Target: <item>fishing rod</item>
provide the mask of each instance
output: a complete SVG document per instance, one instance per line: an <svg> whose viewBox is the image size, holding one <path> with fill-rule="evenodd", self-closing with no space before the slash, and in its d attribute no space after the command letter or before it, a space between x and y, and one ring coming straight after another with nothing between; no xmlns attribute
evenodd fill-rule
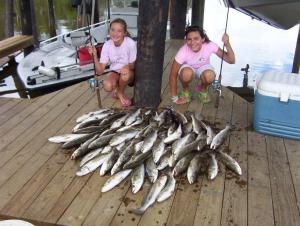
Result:
<svg viewBox="0 0 300 226"><path fill-rule="evenodd" d="M102 108L101 98L100 94L99 83L97 77L98 75L96 71L96 67L94 59L94 51L92 51L93 64L94 74L94 81L95 79L94 85L95 85L94 87L96 91L96 94L98 103L98 107L101 108ZM87 18L87 22L89 26L88 27L89 41L91 46L93 46L91 32L91 21L88 15L89 14L86 14ZM93 0L92 2L93 6L95 3L95 0ZM86 0L84 0L84 4L86 4ZM92 7L94 10L94 6Z"/></svg>
<svg viewBox="0 0 300 226"><path fill-rule="evenodd" d="M217 93L215 105L215 108L218 108L219 104L219 100L221 95L222 95L221 83L222 75L222 70L224 58L225 50L224 52L225 47L225 43L223 43L222 51L222 55L220 69L219 75L218 79L215 79L212 84L214 88ZM228 3L227 8L226 22L225 27L225 34L227 33L227 29L229 14L229 5Z"/></svg>

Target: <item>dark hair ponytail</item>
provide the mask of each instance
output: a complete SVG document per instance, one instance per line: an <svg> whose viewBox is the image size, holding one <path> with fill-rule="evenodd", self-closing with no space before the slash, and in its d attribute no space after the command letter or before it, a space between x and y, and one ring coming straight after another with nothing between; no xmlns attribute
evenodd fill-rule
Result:
<svg viewBox="0 0 300 226"><path fill-rule="evenodd" d="M210 41L205 31L202 27L200 27L197 25L194 25L186 27L185 32L185 37L187 37L187 35L191 32L198 32L203 39L204 37L204 42L209 43L207 42L211 42Z"/></svg>
<svg viewBox="0 0 300 226"><path fill-rule="evenodd" d="M125 22L126 21L120 18L117 18L112 21L111 22L109 27L111 28L112 24L117 23L121 24L123 26L125 34L127 35L125 36L131 37L131 36L127 29L127 23Z"/></svg>

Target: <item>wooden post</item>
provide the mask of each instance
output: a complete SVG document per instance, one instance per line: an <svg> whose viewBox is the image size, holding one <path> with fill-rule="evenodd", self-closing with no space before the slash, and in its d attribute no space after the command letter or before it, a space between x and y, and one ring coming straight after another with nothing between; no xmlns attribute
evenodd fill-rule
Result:
<svg viewBox="0 0 300 226"><path fill-rule="evenodd" d="M48 0L48 21L49 25L50 37L52 37L56 36L56 27L55 20L54 7L53 0Z"/></svg>
<svg viewBox="0 0 300 226"><path fill-rule="evenodd" d="M30 4L31 16L31 20L32 32L33 36L34 46L37 47L39 46L38 35L36 24L35 13L35 7L34 0L30 0Z"/></svg>
<svg viewBox="0 0 300 226"><path fill-rule="evenodd" d="M97 23L100 22L99 15L99 10L98 12L99 6L98 8L99 3L98 5L98 0L95 1L94 14L94 18L93 16L94 20L93 23Z"/></svg>
<svg viewBox="0 0 300 226"><path fill-rule="evenodd" d="M299 24L299 29L298 34L296 46L294 57L293 64L292 73L299 73L300 63L300 26Z"/></svg>
<svg viewBox="0 0 300 226"><path fill-rule="evenodd" d="M134 104L139 107L157 107L160 102L161 84L163 69L164 52L166 33L166 29L168 14L168 10L169 0L140 0L139 5L139 14L138 23L138 32L137 57L135 75Z"/></svg>
<svg viewBox="0 0 300 226"><path fill-rule="evenodd" d="M170 38L173 39L184 39L184 34L186 23L186 22L187 0L171 0L170 14L170 26L171 24L170 31Z"/></svg>
<svg viewBox="0 0 300 226"><path fill-rule="evenodd" d="M203 27L204 16L205 0L193 0L192 3L192 23L193 25L197 25L201 27Z"/></svg>
<svg viewBox="0 0 300 226"><path fill-rule="evenodd" d="M33 24L32 17L31 12L32 14L31 5L32 0L28 1L29 0L19 0L20 6L21 24L22 30L22 34L25 35L33 35L33 27L35 27L35 24ZM33 49L33 46L25 49L24 52L25 56L29 54Z"/></svg>
<svg viewBox="0 0 300 226"><path fill-rule="evenodd" d="M5 36L6 38L10 37L14 35L14 25L13 21L14 7L14 0L5 0L5 32Z"/></svg>

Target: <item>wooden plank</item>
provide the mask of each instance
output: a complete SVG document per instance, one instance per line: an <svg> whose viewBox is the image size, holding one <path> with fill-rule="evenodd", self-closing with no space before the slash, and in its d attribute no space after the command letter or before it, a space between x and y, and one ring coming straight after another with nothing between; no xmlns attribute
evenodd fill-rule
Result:
<svg viewBox="0 0 300 226"><path fill-rule="evenodd" d="M100 192L100 188L102 187L105 182L104 178L99 176L99 171L97 170L96 172L92 174L92 175L87 182L87 183L75 198L73 201L58 221L59 224L69 225L76 226L82 225L83 222L97 201L102 197L102 193Z"/></svg>
<svg viewBox="0 0 300 226"><path fill-rule="evenodd" d="M0 108L6 103L10 101L12 99L10 98L0 97Z"/></svg>
<svg viewBox="0 0 300 226"><path fill-rule="evenodd" d="M27 208L22 216L23 217L31 219L40 220L40 221L46 218L46 217L53 207L53 204L58 200L60 196L68 187L74 179L76 170L78 166L75 161L67 161L65 165L64 164L62 168L55 176L47 186L38 196L31 205ZM83 184L85 181L87 178L83 179ZM53 223L55 222L50 222Z"/></svg>
<svg viewBox="0 0 300 226"><path fill-rule="evenodd" d="M12 136L9 140L13 139L17 137L24 132L25 128L26 129L41 117L38 113L45 113L45 108L44 111L41 110L42 106L50 102L50 101L55 95L59 93L60 92L56 92L44 96L38 100L33 102L30 99L29 102L31 103L24 111L20 112L14 116L12 117L3 124L0 127L0 136L4 137L5 136ZM10 143L6 141L6 143L3 143L0 149L0 150L8 144ZM10 131L13 127L14 131ZM13 134L8 134L10 132ZM29 121L31 122L26 122Z"/></svg>
<svg viewBox="0 0 300 226"><path fill-rule="evenodd" d="M266 150L266 143L264 135L254 132L252 126L252 112L253 106L248 103L248 153L247 151L248 157L248 226L255 226L274 225L274 219L272 201L270 182L270 177L268 165L268 158Z"/></svg>
<svg viewBox="0 0 300 226"><path fill-rule="evenodd" d="M221 218L222 212L223 196L225 179L225 167L221 164L219 164L219 170L218 175L213 181L207 180L207 172L205 172L201 189L198 202L197 209L194 220L193 225L220 225ZM203 115L206 120L213 125L217 126L219 130L225 127L225 126L231 119L233 100L233 93L224 87L222 93L223 96L220 100L216 115L207 113L206 115L203 108ZM227 146L229 143L230 137L224 142L224 146ZM211 95L214 100L212 104L214 105L216 96L213 92Z"/></svg>
<svg viewBox="0 0 300 226"><path fill-rule="evenodd" d="M292 178L292 180L295 192L297 202L298 210L300 210L300 170L299 172L300 166L300 142L295 140L288 139L284 139L284 143L286 148L287 156L289 162Z"/></svg>
<svg viewBox="0 0 300 226"><path fill-rule="evenodd" d="M2 158L0 160L0 168L12 157L21 149L25 146L44 129L46 128L48 123L59 115L63 110L63 109L67 107L69 103L63 101L70 96L72 97L71 93L73 94L75 89L79 87L74 85L74 87L66 89L65 92L60 93L53 98L46 104L41 107L36 111L32 114L25 120L20 123L0 138L1 142L0 145ZM64 108L57 108L59 102L59 106L62 106L62 104L65 104Z"/></svg>
<svg viewBox="0 0 300 226"><path fill-rule="evenodd" d="M127 181L123 182L112 191L104 193L102 193L100 197L95 204L91 209L86 218L82 224L87 226L94 225L96 221L97 222L101 222L101 225L109 225L109 224L114 216L121 203L125 201L123 198L129 189L130 183L127 177ZM106 183L105 182L109 177L110 176L101 177L103 178L102 184ZM100 192L101 186L98 191Z"/></svg>
<svg viewBox="0 0 300 226"><path fill-rule="evenodd" d="M0 58L4 57L15 52L25 48L33 45L33 36L25 35L16 35L18 36L14 36L1 41L0 42Z"/></svg>
<svg viewBox="0 0 300 226"><path fill-rule="evenodd" d="M124 195L123 201L115 214L115 215L109 225L113 226L124 225L129 225L133 226L138 224L140 220L141 216L135 214L130 211L132 209L136 209L140 207L143 199L148 193L151 187L152 183L148 180L146 174L145 176L145 181L141 189L138 193L134 194L131 191L131 186L129 189L125 197ZM145 214L152 208L149 208ZM155 206L160 204L158 204L156 202ZM151 226L150 222L146 222L150 224ZM129 183L131 182L128 179Z"/></svg>
<svg viewBox="0 0 300 226"><path fill-rule="evenodd" d="M17 178L19 182L24 181L21 183L26 184L22 187L20 184L20 189L3 208L1 212L12 215L17 216L21 216L28 207L62 167L65 162L69 159L69 155L64 155L60 150L60 145L54 144L49 142L42 146L42 151L37 151L35 156L26 163L13 177ZM52 124L57 125L59 130L56 134L61 134L68 133L74 125L74 122L77 116L78 109L82 109L81 111L86 108L82 108L88 100L89 104L88 106L92 105L95 106L95 101L90 101L91 96L88 90L83 95L76 99L76 102L69 107L64 113L62 117L57 118ZM27 179L30 178L30 175L34 175L31 179ZM53 129L48 132L52 133ZM59 129L62 125L63 127Z"/></svg>
<svg viewBox="0 0 300 226"><path fill-rule="evenodd" d="M0 187L1 195L0 208L2 208L19 189L32 177L35 172L35 170L39 169L47 159L51 156L51 152L49 153L42 148L46 143L48 143L47 139L58 131L64 124L66 120L64 118L69 116L67 114L57 118L64 110L68 109L75 100L78 99L81 94L81 92L87 89L82 87L80 92L80 87L81 86L77 87L77 92L74 92L62 101L39 121L36 125L38 126L37 129L37 133L29 143L23 148L9 161L1 168ZM30 137L29 133L33 133L35 131L35 127L31 127L33 128L23 135L26 137ZM47 129L40 128L41 125L37 125L41 124ZM15 151L12 148L11 151ZM37 169L35 168L38 165Z"/></svg>
<svg viewBox="0 0 300 226"><path fill-rule="evenodd" d="M28 117L32 117L30 115L38 111L42 106L43 105L49 102L53 97L59 93L60 92L53 92L55 93L48 94L40 98L36 101L30 100L29 101L31 104L26 107L22 112L20 112L6 121L5 123L0 126L0 136L2 136L8 133L8 131L12 129L13 128L18 131L21 130L20 132L19 134L25 131L20 128L17 127L23 124L21 123ZM34 116L38 119L37 115Z"/></svg>
<svg viewBox="0 0 300 226"><path fill-rule="evenodd" d="M11 58L6 56L1 58L0 59L0 67L1 67L9 62L11 59Z"/></svg>
<svg viewBox="0 0 300 226"><path fill-rule="evenodd" d="M54 203L52 208L50 212L47 214L46 221L53 222L54 222L58 221L70 204L83 187L88 179L90 179L88 177L84 177L84 179L81 179L81 177L75 177L71 184L67 187L66 191L62 193L58 200ZM105 105L107 107L113 107L116 102L114 99L112 103L111 95L109 93L101 104ZM77 166L78 169L78 162L76 162ZM75 174L74 170L71 173ZM96 193L99 190L95 190ZM98 174L99 171L95 172ZM71 161L73 160L68 160Z"/></svg>
<svg viewBox="0 0 300 226"><path fill-rule="evenodd" d="M226 175L224 195L222 214L221 225L227 225L231 224L242 225L247 225L247 158L247 131L243 128L247 128L247 102L235 94L234 96L232 118L231 122L234 127L231 131L230 138L230 146L229 144L230 155L238 162L242 169L242 176L237 176L232 172L230 170L226 170Z"/></svg>
<svg viewBox="0 0 300 226"><path fill-rule="evenodd" d="M64 215L59 221L60 222L66 222L66 220L69 224L70 218L73 225L75 222L74 223L75 216L69 217L66 216L68 215ZM106 199L102 200L99 200L99 203L95 205L97 206L106 205L102 202L106 202ZM68 209L68 212L73 213L74 211L77 212L76 209L77 209L77 205L70 209ZM87 219L86 221L88 222L92 222L92 219L97 216L93 216L93 214L91 214ZM119 208L120 204L118 207L118 205L114 205L114 206L112 209L115 209L115 211ZM111 213L110 217L113 217L115 214L118 215L118 213ZM105 216L105 220L106 218L108 223L109 223L109 219L111 218ZM131 200L130 198L128 199L128 197L124 197L123 201L124 200ZM124 187L124 190L128 190L129 186L129 183L127 187ZM120 200L117 200L113 203L119 203L121 204ZM122 206L126 205L125 204L127 202L122 202L125 203L121 205ZM77 218L76 225L79 224ZM119 105L119 103L116 103L117 108ZM97 207L93 207L93 209L95 208L99 208ZM103 222L102 220L102 224L106 224ZM129 220L132 221L132 219ZM110 191L113 192L115 191ZM110 211L113 212L112 210ZM84 223L87 224L89 223ZM127 194L127 191L126 192Z"/></svg>
<svg viewBox="0 0 300 226"><path fill-rule="evenodd" d="M21 99L10 99L10 100L2 105L1 104L0 110L0 114L4 114L6 112L10 109L14 107L16 105L21 102Z"/></svg>
<svg viewBox="0 0 300 226"><path fill-rule="evenodd" d="M176 224L183 225L191 225L193 224L198 202L200 195L200 189L202 185L203 180L203 176L199 176L198 181L191 185L188 182L185 173L184 176L181 176L180 179L177 179L178 185L172 205L169 209L170 209L170 213L165 216L160 215L156 214L155 218L158 222L162 223L166 223L168 225L172 225ZM207 104L205 111L203 108L203 104L198 101L195 97L188 106L187 111L193 112L202 113L206 115L211 114L215 114L215 109L210 107L214 104ZM195 81L190 87L191 91L195 91L195 85L197 82ZM147 218L149 220L151 219Z"/></svg>
<svg viewBox="0 0 300 226"><path fill-rule="evenodd" d="M178 50L181 46L183 44L183 40L172 40L170 43L170 47L166 53L165 52L164 65L164 74L162 78L161 94L165 91L168 85L169 80L169 76L172 64L175 56ZM170 63L170 66L168 66L169 65ZM167 69L167 65L168 67ZM167 70L169 71L166 71Z"/></svg>
<svg viewBox="0 0 300 226"><path fill-rule="evenodd" d="M290 226L295 225L299 225L300 220L299 213L297 206L296 196L292 180L292 177L289 166L286 152L283 141L283 139L275 137L266 136L267 144L267 148L269 163L269 168L271 184L273 205L274 215L275 221L275 225L288 225Z"/></svg>
<svg viewBox="0 0 300 226"><path fill-rule="evenodd" d="M44 219L48 216L48 221L54 222L62 215L66 208L74 198L78 192L86 182L88 178L84 179L76 178L74 180L76 170L78 167L78 162L70 160L65 163L65 164L55 176L47 186L38 196L27 209L23 216L36 219ZM68 129L64 128L64 132L70 132L71 128L75 125L75 120L79 115L77 114L69 123L67 128ZM93 97L88 109L93 105L94 110L96 106L95 101L95 97ZM63 178L66 177L66 179L62 181L61 178ZM89 94L91 92L87 91ZM65 159L68 160L69 158ZM44 201L47 200L47 202ZM59 207L60 208L54 208Z"/></svg>
<svg viewBox="0 0 300 226"><path fill-rule="evenodd" d="M26 99L22 99L21 101L9 110L3 114L0 115L0 125L2 125L8 121L8 120L21 112L30 105L33 101ZM7 133L7 130L6 131Z"/></svg>
<svg viewBox="0 0 300 226"><path fill-rule="evenodd" d="M152 223L147 220L149 218L153 220L155 218L153 214L157 212L157 205L161 209L169 211L170 208L167 207L166 202L163 204L155 204L153 208L148 209L146 213L141 217L134 214L129 211L131 209L138 208L141 204L142 199L146 195L150 188L148 183L143 185L143 190L134 195L129 190L124 198L126 200L134 200L131 202L123 202L117 211L110 225L118 225L122 224L127 225L132 225L143 224L144 221L150 224ZM174 48L171 44L170 47L165 54L164 67L164 72L162 78L162 87L166 87L168 82L168 78L171 65L170 61L175 53L176 47ZM172 204L172 198L168 201L170 207ZM166 216L169 214L163 214L163 210L160 210L159 213ZM162 98L163 100L166 98ZM159 106L163 106L162 104ZM146 190L145 188L146 185ZM147 219L145 220L142 219ZM141 219L141 223L140 220Z"/></svg>

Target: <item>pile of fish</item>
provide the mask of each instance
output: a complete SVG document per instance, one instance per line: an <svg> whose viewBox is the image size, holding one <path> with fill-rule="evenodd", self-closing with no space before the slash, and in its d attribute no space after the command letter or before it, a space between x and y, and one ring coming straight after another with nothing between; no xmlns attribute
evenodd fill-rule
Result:
<svg viewBox="0 0 300 226"><path fill-rule="evenodd" d="M130 176L132 192L137 193L141 188L147 176L152 185L149 192L144 199L140 208L131 211L137 214L141 214L150 206L156 202L161 202L171 197L175 190L176 178L186 172L188 181L191 185L196 181L201 169L206 168L208 179L212 180L218 175L218 160L235 173L241 176L242 170L238 163L230 156L222 151L220 147L230 131L230 124L216 134L210 125L204 122L200 114L188 112L183 114L170 107L158 110L152 109L135 109L127 111L107 108L85 114L77 119L77 124L73 129L72 133L49 138L49 142L63 143L62 149L78 148L71 154L71 159L81 159L80 166L75 175L83 176L100 168L100 176L111 175L102 188L101 192L107 192L119 184L126 178Z"/></svg>

